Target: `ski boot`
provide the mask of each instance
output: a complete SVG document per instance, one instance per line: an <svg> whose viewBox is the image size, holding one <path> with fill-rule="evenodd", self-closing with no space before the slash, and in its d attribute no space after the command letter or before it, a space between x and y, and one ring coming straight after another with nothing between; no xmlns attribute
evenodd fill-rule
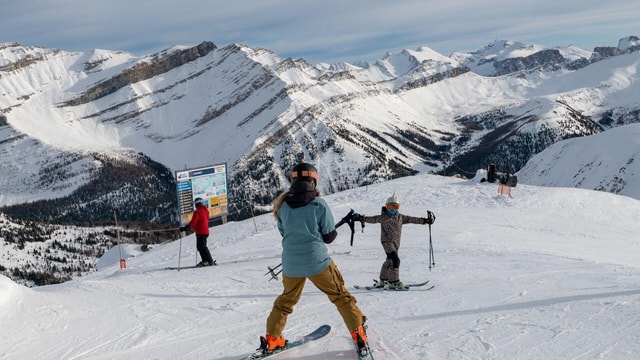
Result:
<svg viewBox="0 0 640 360"><path fill-rule="evenodd" d="M366 325L363 324L351 332L352 338L357 348L359 358L364 358L368 356L370 351L367 340L366 329Z"/></svg>
<svg viewBox="0 0 640 360"><path fill-rule="evenodd" d="M269 354L283 349L287 347L288 341L284 337L280 336L275 336L268 334L264 337L260 336L260 346L258 350L262 350L262 354Z"/></svg>
<svg viewBox="0 0 640 360"><path fill-rule="evenodd" d="M196 267L206 267L216 265L216 261L214 259L213 262L202 261L197 264Z"/></svg>
<svg viewBox="0 0 640 360"><path fill-rule="evenodd" d="M384 286L385 289L394 290L408 290L409 288L402 283L402 282L398 280L396 281L385 281Z"/></svg>

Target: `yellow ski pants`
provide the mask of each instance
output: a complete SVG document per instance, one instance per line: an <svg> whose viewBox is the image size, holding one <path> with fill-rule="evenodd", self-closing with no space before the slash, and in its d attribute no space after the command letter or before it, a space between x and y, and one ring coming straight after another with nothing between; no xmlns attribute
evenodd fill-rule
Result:
<svg viewBox="0 0 640 360"><path fill-rule="evenodd" d="M344 285L344 281L340 272L332 260L330 265L319 273L305 278L286 277L283 273L282 280L284 288L282 294L278 296L274 302L271 312L267 319L266 330L267 334L275 336L281 336L286 324L288 315L292 313L295 305L300 299L307 278L320 290L327 295L329 299L336 307L350 333L365 322L366 318L356 304L356 298L351 295Z"/></svg>

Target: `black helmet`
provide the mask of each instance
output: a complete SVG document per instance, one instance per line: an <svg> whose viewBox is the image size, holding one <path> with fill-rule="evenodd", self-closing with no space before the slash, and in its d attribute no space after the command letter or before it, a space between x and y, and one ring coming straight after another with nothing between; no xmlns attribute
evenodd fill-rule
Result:
<svg viewBox="0 0 640 360"><path fill-rule="evenodd" d="M318 178L318 174L316 169L313 165L306 163L301 163L292 168L290 177L292 183L299 181L305 181L310 182L312 179L317 185Z"/></svg>
<svg viewBox="0 0 640 360"><path fill-rule="evenodd" d="M202 198L199 197L194 200L194 204L197 206L198 205L202 205L204 202Z"/></svg>

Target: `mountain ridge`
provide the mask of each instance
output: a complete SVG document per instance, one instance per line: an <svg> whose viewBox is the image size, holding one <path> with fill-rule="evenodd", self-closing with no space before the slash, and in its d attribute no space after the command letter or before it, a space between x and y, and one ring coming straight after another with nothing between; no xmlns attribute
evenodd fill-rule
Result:
<svg viewBox="0 0 640 360"><path fill-rule="evenodd" d="M521 169L532 156L559 140L598 133L612 127L637 122L640 105L628 95L639 87L632 69L638 69L638 37L631 36L618 40L618 47L600 47L591 52L573 47L549 49L508 40L495 41L473 53L444 56L425 46L388 55L372 64L311 65L303 59L281 58L270 50L235 44L219 47L208 41L192 47L175 46L141 58L123 52L100 50L72 53L8 43L0 45L0 82L5 92L0 103L0 145L4 154L29 152L42 159L23 167L24 159L10 159L2 165L5 175L19 170L21 179L39 178L34 185L16 184L2 175L0 205L12 205L73 194L74 186L64 185L64 179L48 185L37 162L68 163L67 158L78 158L90 165L92 153L107 154L117 160L139 152L164 165L169 171L211 163L229 163L233 198L268 205L277 191L287 186L285 171L299 160L317 162L324 176L330 179L324 192L333 192L418 172L451 172L462 168L468 176L491 161L512 172ZM96 174L86 164L66 171L76 178L76 189ZM55 191L66 186L66 192Z"/></svg>

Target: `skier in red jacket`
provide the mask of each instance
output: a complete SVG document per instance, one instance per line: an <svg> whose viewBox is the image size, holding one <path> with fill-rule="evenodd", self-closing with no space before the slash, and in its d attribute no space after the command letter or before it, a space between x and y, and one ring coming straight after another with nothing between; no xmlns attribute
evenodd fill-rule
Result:
<svg viewBox="0 0 640 360"><path fill-rule="evenodd" d="M213 259L207 246L207 239L209 235L209 227L208 223L209 219L209 212L202 198L196 198L194 202L196 207L192 218L188 225L181 227L180 230L186 232L188 228L192 228L196 235L196 245L197 249L200 254L202 261L195 266L199 267L216 265L216 261Z"/></svg>

